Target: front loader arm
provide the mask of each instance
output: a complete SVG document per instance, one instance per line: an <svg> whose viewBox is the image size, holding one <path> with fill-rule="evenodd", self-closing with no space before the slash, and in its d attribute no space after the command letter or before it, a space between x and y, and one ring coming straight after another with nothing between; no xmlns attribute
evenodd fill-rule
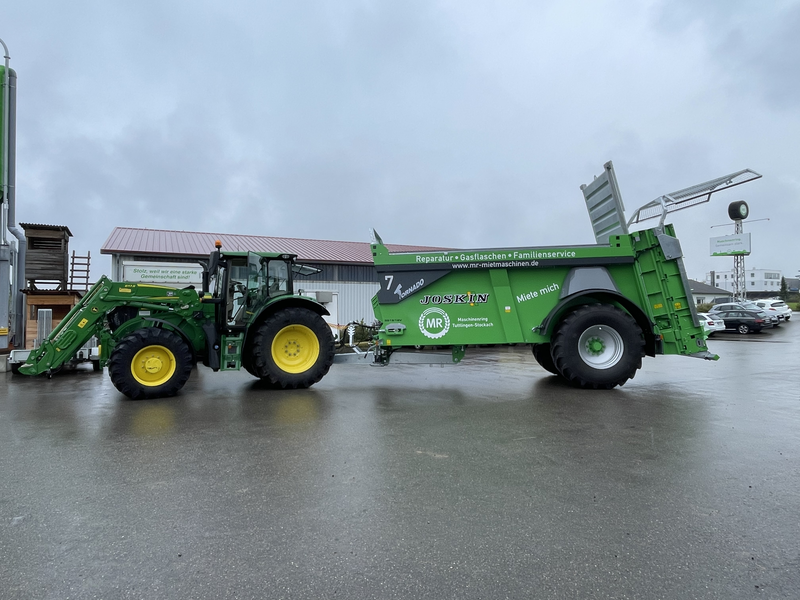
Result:
<svg viewBox="0 0 800 600"><path fill-rule="evenodd" d="M71 359L77 350L87 342L96 332L106 313L116 305L109 305L104 300L111 282L107 277L102 276L98 281L81 300L52 331L39 347L31 352L25 364L20 367L19 372L28 375L38 375L59 367Z"/></svg>
<svg viewBox="0 0 800 600"><path fill-rule="evenodd" d="M28 375L38 375L58 368L70 360L81 347L95 335L99 336L106 326L105 318L109 312L120 306L133 305L142 308L166 311L171 311L187 301L181 292L160 286L152 286L122 282L114 282L102 275L99 280L80 301L53 330L46 340L36 349L31 352L25 364L20 367L19 372Z"/></svg>

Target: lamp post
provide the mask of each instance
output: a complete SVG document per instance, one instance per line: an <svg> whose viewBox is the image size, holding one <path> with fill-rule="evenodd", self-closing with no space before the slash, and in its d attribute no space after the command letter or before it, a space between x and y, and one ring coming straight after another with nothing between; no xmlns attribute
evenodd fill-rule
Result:
<svg viewBox="0 0 800 600"><path fill-rule="evenodd" d="M744 254L735 254L734 259L733 277L734 283L734 301L742 301L746 299L746 287L745 260ZM734 222L735 230L734 234L739 235L743 234L743 220L749 216L749 208L746 202L742 201L738 201L730 204L728 208L728 215Z"/></svg>

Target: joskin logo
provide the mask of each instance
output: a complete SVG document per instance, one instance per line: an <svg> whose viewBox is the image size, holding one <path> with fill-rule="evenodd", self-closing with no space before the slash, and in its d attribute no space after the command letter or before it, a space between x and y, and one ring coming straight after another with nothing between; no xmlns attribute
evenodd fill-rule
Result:
<svg viewBox="0 0 800 600"><path fill-rule="evenodd" d="M443 309L436 307L431 307L422 312L419 321L419 327L421 332L427 337L431 339L438 339L442 337L449 331L450 325L450 319L448 315Z"/></svg>
<svg viewBox="0 0 800 600"><path fill-rule="evenodd" d="M420 304L424 305L431 304L469 304L471 305L483 303L488 303L489 294L473 294L469 292L462 294L426 295L420 299Z"/></svg>

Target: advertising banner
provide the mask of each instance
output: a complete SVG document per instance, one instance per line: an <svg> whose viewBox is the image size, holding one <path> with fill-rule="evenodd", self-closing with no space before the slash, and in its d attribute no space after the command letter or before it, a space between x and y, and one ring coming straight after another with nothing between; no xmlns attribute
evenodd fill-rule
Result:
<svg viewBox="0 0 800 600"><path fill-rule="evenodd" d="M710 238L710 248L711 256L724 256L747 255L751 254L751 238L750 233L743 233L732 235Z"/></svg>
<svg viewBox="0 0 800 600"><path fill-rule="evenodd" d="M124 281L140 283L150 283L181 287L192 284L198 286L202 284L202 266L189 263L129 262L123 262L123 277Z"/></svg>

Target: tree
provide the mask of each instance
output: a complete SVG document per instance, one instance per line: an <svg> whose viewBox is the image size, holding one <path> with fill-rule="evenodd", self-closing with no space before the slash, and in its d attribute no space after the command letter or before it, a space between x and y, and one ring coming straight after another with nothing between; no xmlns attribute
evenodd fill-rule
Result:
<svg viewBox="0 0 800 600"><path fill-rule="evenodd" d="M779 298L784 301L788 301L789 295L788 288L785 277L782 276L781 279Z"/></svg>

